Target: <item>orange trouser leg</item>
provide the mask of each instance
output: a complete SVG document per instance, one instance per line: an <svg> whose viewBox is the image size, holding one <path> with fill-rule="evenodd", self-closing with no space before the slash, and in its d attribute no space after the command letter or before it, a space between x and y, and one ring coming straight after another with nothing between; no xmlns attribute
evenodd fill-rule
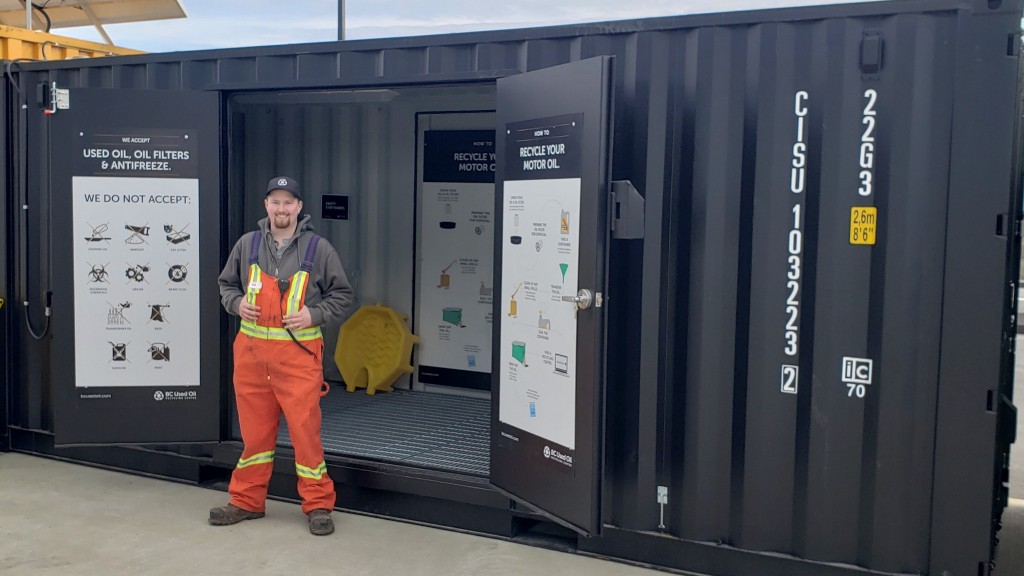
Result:
<svg viewBox="0 0 1024 576"><path fill-rule="evenodd" d="M321 439L321 425L320 394L323 377L322 363L323 341L319 339L302 343L315 355L309 354L290 341L273 343L280 347L276 357L277 362L270 367L272 383L279 403L284 413L295 454L298 492L302 500L302 509L305 513L321 508L330 510L334 508L336 497L333 482L327 474Z"/></svg>
<svg viewBox="0 0 1024 576"><path fill-rule="evenodd" d="M230 503L243 509L256 512L264 511L269 481L272 474L274 454L281 411L273 390L267 367L268 361L277 361L270 350L266 349L264 341L239 333L236 337L234 345L234 386L237 409L244 448L229 485Z"/></svg>

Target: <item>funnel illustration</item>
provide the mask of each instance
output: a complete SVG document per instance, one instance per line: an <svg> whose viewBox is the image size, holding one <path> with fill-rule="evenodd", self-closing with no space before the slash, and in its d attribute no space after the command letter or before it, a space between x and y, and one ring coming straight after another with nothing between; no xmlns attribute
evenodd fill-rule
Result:
<svg viewBox="0 0 1024 576"><path fill-rule="evenodd" d="M567 271L568 267L568 263L560 263L559 266L561 271L563 284L565 280L565 275Z"/></svg>
<svg viewBox="0 0 1024 576"><path fill-rule="evenodd" d="M510 317L515 318L517 317L517 303L515 297L519 290L523 286L521 281L510 296L510 304L509 311L507 315Z"/></svg>

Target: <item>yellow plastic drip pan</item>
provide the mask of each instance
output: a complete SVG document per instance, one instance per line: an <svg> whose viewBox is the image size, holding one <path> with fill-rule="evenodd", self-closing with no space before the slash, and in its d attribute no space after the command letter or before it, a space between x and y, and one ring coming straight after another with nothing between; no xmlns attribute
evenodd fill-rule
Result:
<svg viewBox="0 0 1024 576"><path fill-rule="evenodd" d="M359 388L366 388L367 395L373 395L377 391L391 391L393 383L403 374L411 374L414 370L409 362L413 345L419 342L419 338L410 332L405 322L407 318L389 307L378 305L367 305L358 310L341 326L334 358L349 393Z"/></svg>

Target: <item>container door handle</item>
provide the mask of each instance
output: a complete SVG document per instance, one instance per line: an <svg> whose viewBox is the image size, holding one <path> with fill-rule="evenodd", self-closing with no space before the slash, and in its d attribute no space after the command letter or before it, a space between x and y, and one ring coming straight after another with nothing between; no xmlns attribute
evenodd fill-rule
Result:
<svg viewBox="0 0 1024 576"><path fill-rule="evenodd" d="M574 296L570 295L562 295L561 300L566 302L570 302L574 304L574 315L580 310L589 308L593 301L593 295L589 289L580 289L577 295Z"/></svg>

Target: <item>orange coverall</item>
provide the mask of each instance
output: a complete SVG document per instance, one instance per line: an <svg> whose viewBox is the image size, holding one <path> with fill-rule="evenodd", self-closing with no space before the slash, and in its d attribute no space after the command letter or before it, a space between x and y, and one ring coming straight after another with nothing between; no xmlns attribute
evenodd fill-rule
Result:
<svg viewBox="0 0 1024 576"><path fill-rule="evenodd" d="M287 291L283 295L277 279L264 273L252 259L245 299L261 308L259 319L254 323L244 321L234 343L234 385L244 450L229 483L230 504L256 513L264 511L281 413L285 416L294 449L298 491L302 499L302 511L307 514L314 509L334 509L336 496L333 483L327 473L321 439L321 414L319 403L324 382L322 369L323 341L319 326L293 331L293 335L313 354L303 351L282 326L282 315L302 309L309 272L301 270L290 278Z"/></svg>

